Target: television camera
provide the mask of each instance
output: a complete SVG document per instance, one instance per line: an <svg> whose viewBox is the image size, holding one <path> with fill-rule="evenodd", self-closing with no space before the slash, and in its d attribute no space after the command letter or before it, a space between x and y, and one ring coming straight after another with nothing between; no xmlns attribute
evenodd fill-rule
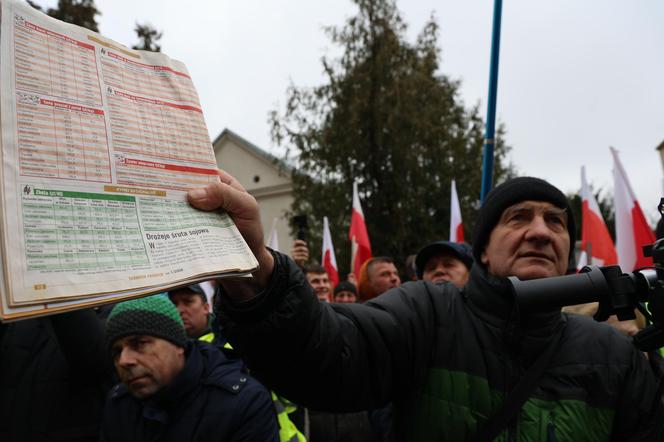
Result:
<svg viewBox="0 0 664 442"><path fill-rule="evenodd" d="M653 258L653 266L636 270L631 273L624 273L619 266L586 266L577 274L523 281L515 277L509 277L514 297L520 310L524 312L544 311L571 305L593 302L599 302L599 307L593 318L598 321L604 321L614 314L621 320L635 319L635 308L643 314L649 325L634 336L633 340L636 347L643 351L651 351L664 346L664 237L651 244L643 247L644 256ZM664 198L662 198L657 209L664 218Z"/></svg>

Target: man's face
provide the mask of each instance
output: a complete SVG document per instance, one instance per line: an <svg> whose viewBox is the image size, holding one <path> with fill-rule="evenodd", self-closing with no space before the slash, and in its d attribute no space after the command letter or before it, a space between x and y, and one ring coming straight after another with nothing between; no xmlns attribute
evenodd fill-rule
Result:
<svg viewBox="0 0 664 442"><path fill-rule="evenodd" d="M356 296L353 292L347 291L339 291L334 297L335 302L338 303L355 303L356 301Z"/></svg>
<svg viewBox="0 0 664 442"><path fill-rule="evenodd" d="M332 290L331 283L328 277L327 273L307 273L306 276L310 285L313 287L318 298L322 302L329 302L329 296Z"/></svg>
<svg viewBox="0 0 664 442"><path fill-rule="evenodd" d="M116 340L111 347L115 369L121 381L128 389L132 395L140 399L148 398L156 393L165 386L169 385L184 366L184 349L175 345L168 341L163 339L145 335L130 335Z"/></svg>
<svg viewBox="0 0 664 442"><path fill-rule="evenodd" d="M207 332L210 309L209 303L203 301L202 297L198 294L186 288L172 292L169 296L171 300L175 305L183 321L187 335L192 338L196 338Z"/></svg>
<svg viewBox="0 0 664 442"><path fill-rule="evenodd" d="M445 281L451 281L456 287L461 287L465 285L469 276L469 271L465 264L458 258L452 254L447 252L444 252L431 256L427 261L424 266L422 279L426 281L430 281L434 283Z"/></svg>
<svg viewBox="0 0 664 442"><path fill-rule="evenodd" d="M382 262L378 262L370 265L368 273L368 280L375 293L379 295L387 291L392 288L399 287L401 283L396 267L393 263Z"/></svg>
<svg viewBox="0 0 664 442"><path fill-rule="evenodd" d="M567 215L565 211L548 202L534 201L525 201L513 205L504 210L499 221L492 231L487 245L481 256L481 260L491 274L501 277L516 276L522 280L564 275L566 271L570 246L570 240L567 228Z"/></svg>

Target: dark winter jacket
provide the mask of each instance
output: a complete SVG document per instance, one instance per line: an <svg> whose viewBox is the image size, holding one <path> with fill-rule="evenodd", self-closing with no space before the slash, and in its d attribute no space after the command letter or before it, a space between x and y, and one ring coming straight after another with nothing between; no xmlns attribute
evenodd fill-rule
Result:
<svg viewBox="0 0 664 442"><path fill-rule="evenodd" d="M350 411L377 407L394 400L394 434L398 441L467 441L502 404L504 398L558 332L563 334L558 349L519 417L497 440L555 441L636 440L664 440L664 418L659 384L643 355L632 346L630 341L612 328L583 317L552 312L521 317L514 308L506 280L488 276L481 266L474 266L468 285L461 292L451 284L433 285L427 282L407 283L363 305L331 305L318 303L299 270L287 257L275 253L275 267L269 287L260 296L240 305L222 303L229 340L241 353L254 374L296 402L321 410ZM290 362L286 365L272 363L277 357Z"/></svg>
<svg viewBox="0 0 664 442"><path fill-rule="evenodd" d="M265 388L243 371L241 362L227 359L219 349L208 343L196 341L187 343L185 366L172 383L147 400L136 399L121 383L113 388L107 401L102 428L102 440L109 442L158 441L196 441L203 442L226 441L230 442L245 441L278 441L278 430L275 412L269 393Z"/></svg>
<svg viewBox="0 0 664 442"><path fill-rule="evenodd" d="M74 442L95 441L99 438L99 424L105 397L111 385L112 372L104 344L102 321L98 319L94 311L89 309L42 318L31 319L0 325L0 441L10 442L70 441Z"/></svg>
<svg viewBox="0 0 664 442"><path fill-rule="evenodd" d="M352 413L337 413L319 412L309 409L310 435L311 442L379 442L379 436L372 426L367 411Z"/></svg>

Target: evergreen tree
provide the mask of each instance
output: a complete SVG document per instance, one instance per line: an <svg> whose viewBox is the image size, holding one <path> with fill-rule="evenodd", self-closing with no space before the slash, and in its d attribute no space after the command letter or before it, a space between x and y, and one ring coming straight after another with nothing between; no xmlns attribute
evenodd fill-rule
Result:
<svg viewBox="0 0 664 442"><path fill-rule="evenodd" d="M81 26L96 32L100 31L96 20L96 16L101 14L94 4L94 0L59 0L57 8L49 8L46 10L31 0L27 0L28 4L36 9L46 13L50 16L63 21ZM160 52L162 47L156 43L161 39L163 33L155 29L149 24L142 25L137 23L134 29L140 42L132 48L135 49L141 49L156 52Z"/></svg>
<svg viewBox="0 0 664 442"><path fill-rule="evenodd" d="M294 156L297 172L293 175L294 195L293 213L306 213L312 226L310 246L313 258L320 256L320 233L323 216L329 216L340 272L349 268L350 247L347 235L350 220L352 181L357 179L374 255L389 255L400 262L429 241L448 238L450 186L451 179L456 179L467 238L469 238L479 200L484 125L477 106L466 109L458 96L459 83L441 74L439 69L438 26L432 16L412 45L405 40L406 29L393 0L353 0L359 11L340 28L326 28L332 42L344 48L340 59L322 59L326 83L310 89L291 86L287 92L287 104L282 114L274 110L270 116L273 140ZM500 182L512 173L511 165L506 163L508 148L503 141L504 129L499 127L495 153L494 182Z"/></svg>
<svg viewBox="0 0 664 442"><path fill-rule="evenodd" d="M102 14L97 9L93 0L59 0L57 8L50 8L44 12L52 17L72 24L81 26L96 32L99 32L98 24L95 17ZM33 7L41 11L44 9L32 1L28 0L28 3Z"/></svg>
<svg viewBox="0 0 664 442"><path fill-rule="evenodd" d="M143 25L136 23L135 31L139 39L139 44L133 46L132 49L142 50L146 50L156 52L160 52L162 47L156 43L162 38L162 33L153 28L150 24L143 24Z"/></svg>

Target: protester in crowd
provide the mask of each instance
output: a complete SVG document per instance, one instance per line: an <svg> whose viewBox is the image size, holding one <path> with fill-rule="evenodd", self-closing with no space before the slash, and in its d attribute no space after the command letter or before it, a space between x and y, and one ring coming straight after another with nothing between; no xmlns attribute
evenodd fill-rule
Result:
<svg viewBox="0 0 664 442"><path fill-rule="evenodd" d="M305 267L305 271L306 279L314 290L318 298L322 302L330 302L332 294L332 284L325 268L317 264L312 264Z"/></svg>
<svg viewBox="0 0 664 442"><path fill-rule="evenodd" d="M473 263L472 250L467 244L447 241L438 241L427 245L420 250L415 259L415 268L418 279L429 281L435 283L446 281L451 282L458 287L462 287L467 283Z"/></svg>
<svg viewBox="0 0 664 442"><path fill-rule="evenodd" d="M309 259L309 251L308 246L306 241L298 239L296 239L293 244L291 252L291 257L296 264L302 268L305 268Z"/></svg>
<svg viewBox="0 0 664 442"><path fill-rule="evenodd" d="M107 400L102 426L102 441L201 441L279 441L277 423L269 391L241 370L242 362L227 359L217 347L204 342L188 340L182 320L175 306L163 294L119 303L111 310L106 327L106 340L118 376L122 383L112 389Z"/></svg>
<svg viewBox="0 0 664 442"><path fill-rule="evenodd" d="M0 441L17 441L48 442L59 441L88 442L97 441L99 437L99 426L105 397L112 384L112 368L106 355L103 334L103 323L94 309L88 309L10 323L0 323L0 417Z"/></svg>
<svg viewBox="0 0 664 442"><path fill-rule="evenodd" d="M563 314L558 308L531 314L518 309L506 276L515 276L523 280L564 275L574 242L574 219L564 193L541 179L525 177L509 180L489 193L478 215L473 237L475 264L463 292L451 284L409 283L365 304L319 304L298 268L285 256L265 250L256 201L229 175L221 171L221 182L188 193L191 204L201 209L233 208L230 214L261 264L252 281L222 280L221 310L231 342L241 349L254 373L294 400L312 407L337 411L370 408L394 401L394 432L397 440L467 440L476 436L488 441L500 433L508 440L664 440L664 413L660 385L644 357L625 336L586 317ZM274 364L276 358L290 361L286 369ZM515 405L503 409L504 402Z"/></svg>
<svg viewBox="0 0 664 442"><path fill-rule="evenodd" d="M214 344L230 359L240 359L232 347L226 340L222 332L222 328L218 321L214 321L214 316L210 310L210 301L214 296L217 281L206 281L177 289L168 293L169 298L177 308L184 325L187 337ZM306 440L289 417L297 412L297 406L289 401L271 392L271 397L276 410L280 438L280 442L302 442Z"/></svg>
<svg viewBox="0 0 664 442"><path fill-rule="evenodd" d="M212 341L211 329L212 319L210 301L215 286L211 283L206 281L205 283L194 284L168 292L168 297L177 309L183 322L187 336L193 339L199 339L210 342ZM202 338L207 335L210 335L208 339Z"/></svg>
<svg viewBox="0 0 664 442"><path fill-rule="evenodd" d="M357 302L357 290L354 284L348 281L341 281L334 289L334 303L353 303Z"/></svg>
<svg viewBox="0 0 664 442"><path fill-rule="evenodd" d="M397 269L392 258L383 256L368 259L361 267L358 285L359 296L361 301L366 301L384 293L390 289L401 286L401 281Z"/></svg>
<svg viewBox="0 0 664 442"><path fill-rule="evenodd" d="M414 281L418 280L416 269L415 260L417 255L412 254L407 256L404 264L405 270L404 268L405 274L404 282L409 281Z"/></svg>

